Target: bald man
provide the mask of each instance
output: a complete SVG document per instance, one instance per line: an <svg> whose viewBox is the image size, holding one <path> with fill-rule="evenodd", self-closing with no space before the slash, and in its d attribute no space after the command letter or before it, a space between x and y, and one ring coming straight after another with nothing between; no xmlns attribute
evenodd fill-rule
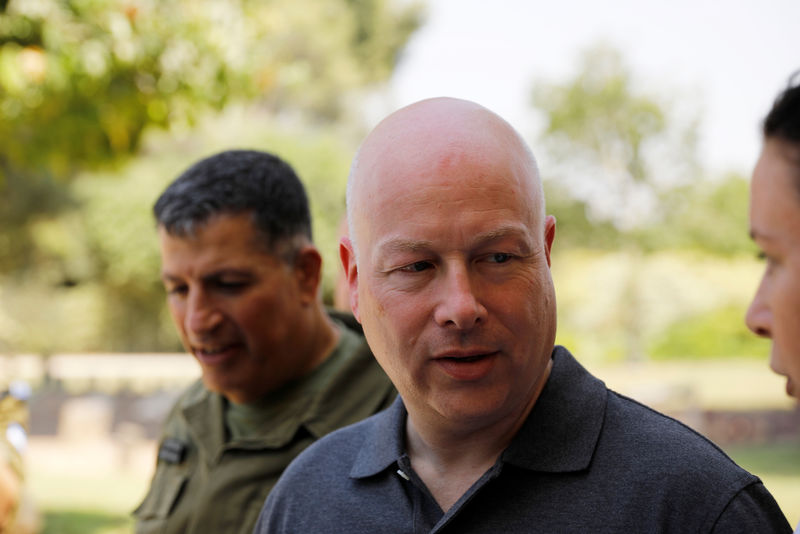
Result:
<svg viewBox="0 0 800 534"><path fill-rule="evenodd" d="M345 532L349 533L680 532L792 532L784 516L759 479L740 468L710 442L678 422L608 390L602 382L587 372L564 347L555 346L556 306L550 267L556 220L545 214L543 193L535 160L524 141L509 124L479 104L441 97L413 104L390 115L365 139L352 166L347 198L350 233L341 240L340 253L350 291L350 303L376 358L401 394L390 409L320 440L294 461L268 498L256 528L257 533Z"/></svg>

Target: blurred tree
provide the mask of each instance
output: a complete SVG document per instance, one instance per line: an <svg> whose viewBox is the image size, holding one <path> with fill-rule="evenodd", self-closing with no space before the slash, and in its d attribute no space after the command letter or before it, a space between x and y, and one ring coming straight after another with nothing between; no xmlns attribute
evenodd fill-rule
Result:
<svg viewBox="0 0 800 534"><path fill-rule="evenodd" d="M670 206L660 201L662 191L698 177L699 173L695 151L695 123L682 128L670 122L676 116L654 97L637 92L630 73L617 50L601 44L583 52L576 75L565 83L537 86L533 92L533 102L545 115L545 129L542 144L552 162L552 180L547 189L551 195L549 210L557 215L563 209L562 230L568 241L596 246L611 246L625 249L629 255L627 283L619 295L618 320L625 334L627 358L633 360L643 359L641 283L639 256L645 251L648 234L637 231L654 222L662 222L664 208Z"/></svg>
<svg viewBox="0 0 800 534"><path fill-rule="evenodd" d="M0 273L28 267L36 249L27 228L32 219L71 205L64 184L80 170L116 163L136 150L146 127L191 124L204 110L217 110L234 100L256 100L278 113L304 113L317 120L337 119L348 91L381 82L389 76L408 37L419 24L419 8L408 3L400 7L385 0L273 0L11 0L0 5L0 226L4 244L0 258Z"/></svg>
<svg viewBox="0 0 800 534"><path fill-rule="evenodd" d="M662 196L662 202L670 207L666 212L661 223L640 230L642 243L651 251L658 245L662 250L668 248L695 249L719 256L755 255L755 248L749 236L748 210L749 200L749 182L747 178L735 173L730 173L717 179L700 181L665 192Z"/></svg>
<svg viewBox="0 0 800 534"><path fill-rule="evenodd" d="M748 183L743 177L732 174L708 180L697 158L697 113L692 114L671 102L640 91L619 52L601 44L583 53L576 75L563 83L538 86L533 92L533 102L545 115L545 129L542 142L548 210L559 218L559 248L582 248L612 252L621 283L603 287L615 296L605 297L601 320L592 327L603 329L603 340L618 339L616 351L629 361L643 358L646 350L652 357L718 356L751 352L753 343L742 341L741 307L738 300L725 301L708 320L700 321L697 316L709 310L697 310L655 330L653 316L664 315L665 310L653 309L653 302L666 309L687 298L678 293L687 278L653 280L647 269L654 252L673 251L675 260L686 256L678 251L730 258L752 253L754 249L747 236ZM675 284L671 302L646 296L658 284ZM577 324L586 314L575 312L559 324ZM691 348L702 337L726 339L706 342ZM713 328L709 325L723 318L729 323ZM726 279L725 272L719 271L717 278Z"/></svg>
<svg viewBox="0 0 800 534"><path fill-rule="evenodd" d="M652 340L648 351L653 359L675 359L749 357L756 357L762 359L769 347L766 341L753 335L747 328L742 319L743 313L741 307L728 305L677 321L658 335Z"/></svg>
<svg viewBox="0 0 800 534"><path fill-rule="evenodd" d="M597 232L626 233L653 223L660 223L671 204L665 204L662 193L683 184L696 183L702 174L696 152L696 119L681 122L676 109L653 95L644 94L637 90L634 80L619 51L600 43L582 53L576 75L564 83L537 85L533 91L533 103L545 116L545 129L540 143L548 158L548 187L558 205L571 204L570 210L583 209L588 223L607 222L613 226L589 224L589 234L584 234L584 243L618 243L617 239ZM637 248L648 244L636 241L636 235L627 235L623 241Z"/></svg>
<svg viewBox="0 0 800 534"><path fill-rule="evenodd" d="M172 330L163 328L162 300L157 275L157 256L150 218L150 205L163 186L194 159L209 154L196 149L182 152L182 160L161 166L125 166L149 131L168 129L173 135L193 128L210 114L245 104L252 110L236 126L236 132L246 131L254 121L316 125L327 130L342 120L354 93L370 90L389 78L406 42L422 20L419 4L387 0L1 0L0 5L0 287L5 315L0 309L0 345L21 350L151 350L176 347ZM302 156L311 159L320 154L300 150ZM319 166L330 161L323 152ZM217 142L215 149L233 146ZM250 146L270 148L255 141ZM326 190L323 178L316 183ZM291 143L305 142L295 136Z"/></svg>

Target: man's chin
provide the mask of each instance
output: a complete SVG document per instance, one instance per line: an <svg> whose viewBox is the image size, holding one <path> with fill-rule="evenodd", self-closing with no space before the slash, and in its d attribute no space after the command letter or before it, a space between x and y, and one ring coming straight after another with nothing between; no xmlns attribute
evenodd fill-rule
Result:
<svg viewBox="0 0 800 534"><path fill-rule="evenodd" d="M230 380L225 377L221 377L218 373L211 372L203 368L202 381L206 389L212 392L228 397L228 392L234 390L230 381Z"/></svg>

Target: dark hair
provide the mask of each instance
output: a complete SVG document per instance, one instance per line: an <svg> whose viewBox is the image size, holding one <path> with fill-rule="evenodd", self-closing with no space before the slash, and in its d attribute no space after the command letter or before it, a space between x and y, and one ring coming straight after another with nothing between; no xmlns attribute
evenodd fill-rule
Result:
<svg viewBox="0 0 800 534"><path fill-rule="evenodd" d="M272 154L251 150L229 150L201 160L190 167L169 185L154 204L153 211L157 223L170 234L178 236L192 235L197 227L217 215L251 214L254 227L264 238L267 250L290 261L303 243L312 239L311 222L308 201L303 185L290 165Z"/></svg>
<svg viewBox="0 0 800 534"><path fill-rule="evenodd" d="M783 141L790 150L793 160L800 166L800 71L796 71L790 78L788 85L777 97L763 124L763 132L765 139L774 139Z"/></svg>

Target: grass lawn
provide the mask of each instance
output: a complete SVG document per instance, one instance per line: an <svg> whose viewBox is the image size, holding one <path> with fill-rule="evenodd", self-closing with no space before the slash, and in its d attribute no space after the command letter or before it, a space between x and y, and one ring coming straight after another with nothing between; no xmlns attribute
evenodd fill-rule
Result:
<svg viewBox="0 0 800 534"><path fill-rule="evenodd" d="M103 475L59 474L55 475L32 469L28 477L29 489L42 515L43 525L42 534L126 534L134 531L130 513L144 494L147 481L144 477L127 474L110 473Z"/></svg>
<svg viewBox="0 0 800 534"><path fill-rule="evenodd" d="M778 502L793 527L800 523L800 442L788 442L776 444L727 447L726 451L736 462L749 471L759 476Z"/></svg>
<svg viewBox="0 0 800 534"><path fill-rule="evenodd" d="M45 512L43 517L44 527L41 534L127 534L133 532L133 522L123 515L95 511L55 510Z"/></svg>

